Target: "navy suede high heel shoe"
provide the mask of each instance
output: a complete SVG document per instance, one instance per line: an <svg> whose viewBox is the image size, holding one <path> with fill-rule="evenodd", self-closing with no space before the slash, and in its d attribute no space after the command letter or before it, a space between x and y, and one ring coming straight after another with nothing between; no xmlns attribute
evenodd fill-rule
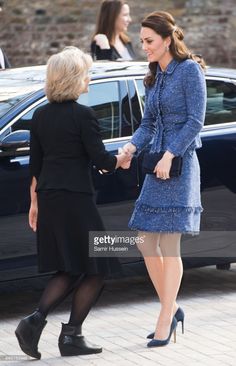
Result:
<svg viewBox="0 0 236 366"><path fill-rule="evenodd" d="M182 334L184 334L184 319L185 315L183 309L179 307L176 312L174 316L176 318L177 322L181 322L182 324ZM152 339L154 336L154 332L150 333L147 337L148 339Z"/></svg>
<svg viewBox="0 0 236 366"><path fill-rule="evenodd" d="M167 345L170 341L170 339L172 335L173 332L174 334L174 341L176 344L176 330L178 322L177 321L175 317L174 317L171 324L170 331L168 338L164 340L152 339L149 343L148 341L147 347L159 347Z"/></svg>

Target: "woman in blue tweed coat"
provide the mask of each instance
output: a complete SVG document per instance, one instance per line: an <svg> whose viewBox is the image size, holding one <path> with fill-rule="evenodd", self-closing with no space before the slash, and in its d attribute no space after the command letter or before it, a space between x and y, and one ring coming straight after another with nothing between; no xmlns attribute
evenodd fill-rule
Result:
<svg viewBox="0 0 236 366"><path fill-rule="evenodd" d="M129 223L129 228L138 230L143 239L144 243L139 245L139 249L142 253L149 274L160 300L161 308L154 333L150 334L147 338L154 338L148 343L148 347L156 347L165 345L169 343L171 335L175 331L178 321L184 322L184 311L177 305L176 300L180 285L183 271L182 262L180 255L180 244L181 234L186 233L197 234L199 230L202 207L200 197L200 173L198 160L195 150L202 146L199 134L204 122L206 103L206 88L203 70L204 66L203 60L191 54L183 41L183 33L169 13L163 12L154 12L143 19L140 37L149 62L149 71L144 80L146 94L144 115L140 126L134 134L130 142L124 145L123 149L126 153L137 154L152 141L151 151L155 152L164 151L164 156L157 164L154 170L154 174L147 174L133 213ZM183 156L183 166L181 176L170 178L169 173L174 156Z"/></svg>

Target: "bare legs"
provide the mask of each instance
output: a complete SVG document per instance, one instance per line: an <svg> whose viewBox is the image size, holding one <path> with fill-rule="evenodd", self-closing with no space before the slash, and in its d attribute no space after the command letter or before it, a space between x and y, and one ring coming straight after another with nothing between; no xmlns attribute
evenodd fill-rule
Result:
<svg viewBox="0 0 236 366"><path fill-rule="evenodd" d="M174 315L178 307L176 300L182 277L183 272L182 261L180 255L180 242L181 234L177 233L169 234L163 233L158 233L140 232L138 235L144 237L144 243L137 245L142 254L150 277L161 303L161 310L157 321L156 330L154 338L161 340L166 339L169 334L171 322Z"/></svg>

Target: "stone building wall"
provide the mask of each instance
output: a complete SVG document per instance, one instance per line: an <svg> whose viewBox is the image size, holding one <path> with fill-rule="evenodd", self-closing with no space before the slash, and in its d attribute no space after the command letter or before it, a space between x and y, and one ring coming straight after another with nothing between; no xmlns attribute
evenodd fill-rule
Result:
<svg viewBox="0 0 236 366"><path fill-rule="evenodd" d="M89 51L90 39L94 29L100 1L90 0L0 0L0 46L4 48L13 66L39 64L45 63L49 55L58 51L68 45L74 45ZM128 0L131 10L131 14L133 21L129 28L129 34L138 53L140 58L145 59L139 43L139 36L140 22L144 15L155 10L167 10L176 18L177 24L184 29L186 42L192 51L203 55L208 64L236 67L236 0L178 0Z"/></svg>

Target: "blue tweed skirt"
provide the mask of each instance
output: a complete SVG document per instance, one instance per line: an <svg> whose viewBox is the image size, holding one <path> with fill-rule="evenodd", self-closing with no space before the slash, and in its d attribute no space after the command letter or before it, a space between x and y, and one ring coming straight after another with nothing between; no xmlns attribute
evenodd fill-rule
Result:
<svg viewBox="0 0 236 366"><path fill-rule="evenodd" d="M200 218L202 210L200 194L200 169L197 155L195 150L190 150L185 153L183 157L183 163L182 172L180 177L174 177L166 180L162 180L153 175L147 174L144 181L140 195L135 204L135 207L129 223L129 228L135 230L151 232L184 233L195 235L199 233L200 227Z"/></svg>

